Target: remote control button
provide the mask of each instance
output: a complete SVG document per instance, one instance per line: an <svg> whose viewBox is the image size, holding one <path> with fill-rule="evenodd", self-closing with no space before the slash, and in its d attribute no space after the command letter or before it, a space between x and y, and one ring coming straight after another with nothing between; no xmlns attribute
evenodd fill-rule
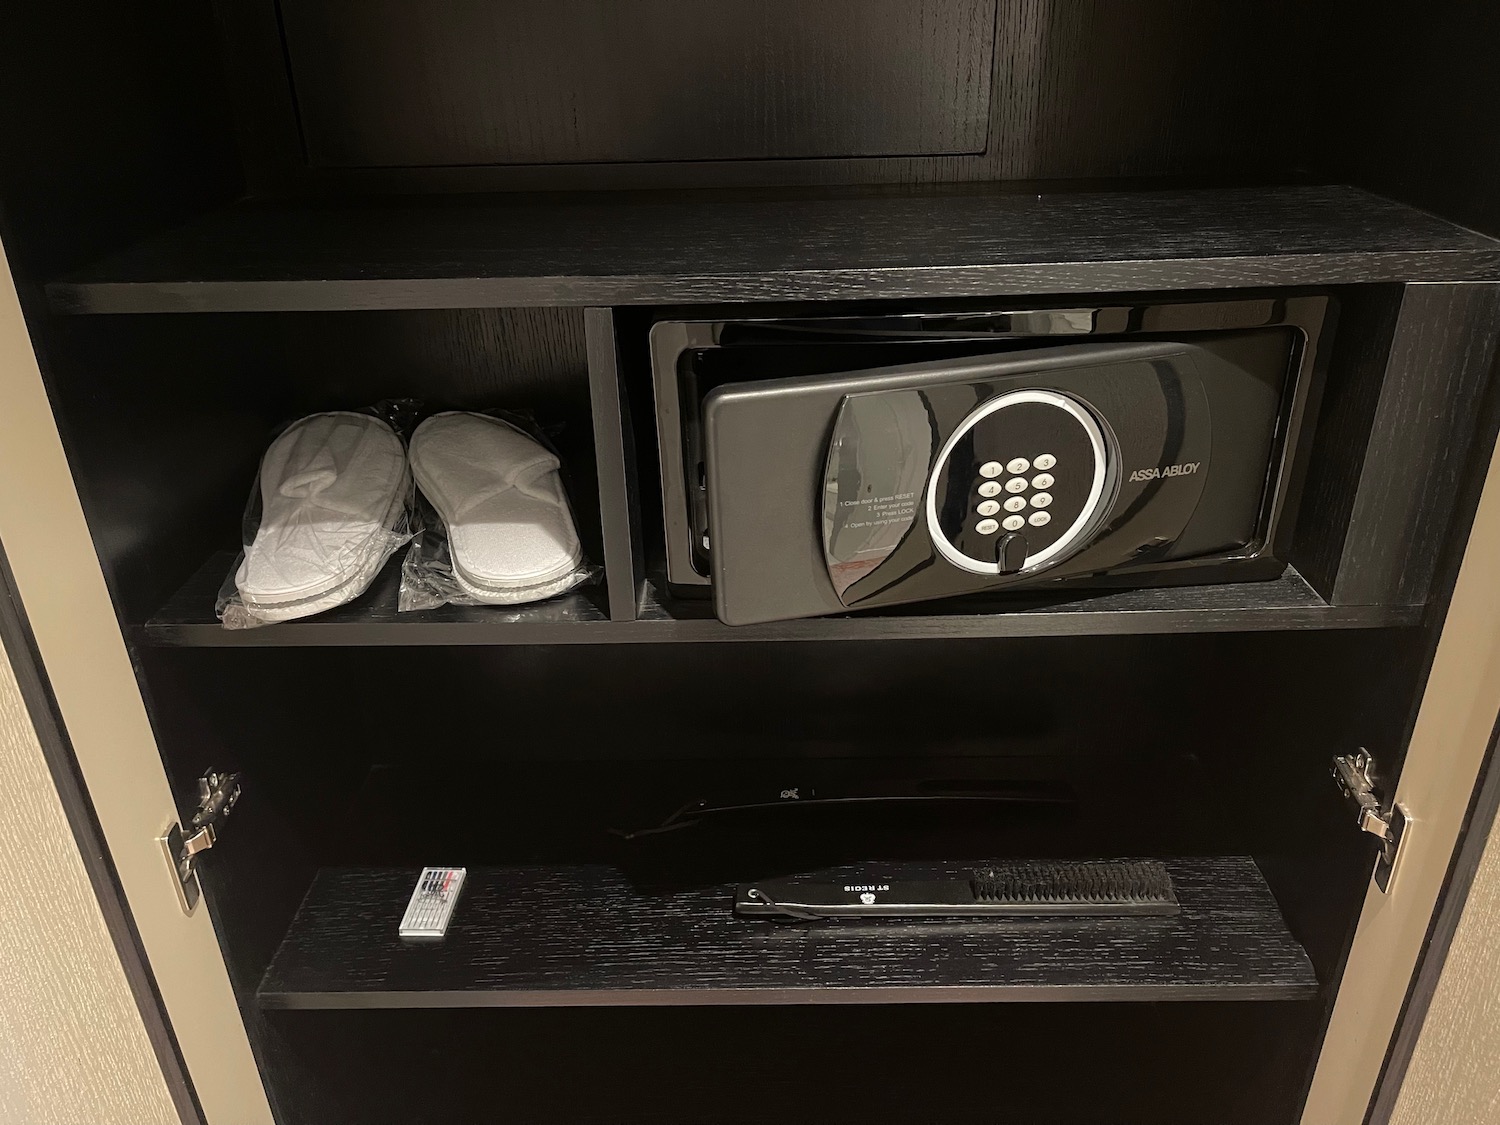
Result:
<svg viewBox="0 0 1500 1125"><path fill-rule="evenodd" d="M1030 464L1026 458L1016 458L1009 461L1006 467L1010 473L1015 474L1025 473L1030 468Z"/></svg>
<svg viewBox="0 0 1500 1125"><path fill-rule="evenodd" d="M1001 484L997 481L991 480L987 480L978 487L978 492L981 497L992 497L998 495L1002 490Z"/></svg>
<svg viewBox="0 0 1500 1125"><path fill-rule="evenodd" d="M1004 467L1000 462L991 461L982 465L979 471L981 476L987 478L993 478L998 476L1004 471Z"/></svg>
<svg viewBox="0 0 1500 1125"><path fill-rule="evenodd" d="M1005 486L1005 490L1013 494L1023 492L1028 488L1028 483L1023 477L1015 477L1008 481Z"/></svg>
<svg viewBox="0 0 1500 1125"><path fill-rule="evenodd" d="M1000 504L994 500L985 500L978 505L976 510L980 516L991 516L996 514L1000 509Z"/></svg>
<svg viewBox="0 0 1500 1125"><path fill-rule="evenodd" d="M1048 506L1052 503L1052 496L1046 492L1039 492L1032 496L1030 502L1031 506L1035 508L1044 508Z"/></svg>
<svg viewBox="0 0 1500 1125"><path fill-rule="evenodd" d="M1032 479L1032 486L1040 490L1049 489L1054 483L1054 479L1052 475L1047 473L1041 473Z"/></svg>
<svg viewBox="0 0 1500 1125"><path fill-rule="evenodd" d="M1025 524L1024 518L1018 515L1012 515L1007 517L1003 520L1002 525L1007 531L1016 531L1021 529Z"/></svg>
<svg viewBox="0 0 1500 1125"><path fill-rule="evenodd" d="M994 519L983 519L978 522L975 529L979 534L984 535L994 534L999 528L999 524Z"/></svg>
<svg viewBox="0 0 1500 1125"><path fill-rule="evenodd" d="M1036 511L1031 514L1028 522L1035 527L1041 527L1049 523L1051 518L1049 513L1045 511Z"/></svg>
<svg viewBox="0 0 1500 1125"><path fill-rule="evenodd" d="M1039 470L1049 470L1055 466L1056 462L1056 458L1050 454L1043 454L1036 457L1033 461L1033 466Z"/></svg>
<svg viewBox="0 0 1500 1125"><path fill-rule="evenodd" d="M1010 512L1015 512L1022 511L1027 505L1025 497L1019 496L1011 496L1006 499L1004 503L1005 509Z"/></svg>

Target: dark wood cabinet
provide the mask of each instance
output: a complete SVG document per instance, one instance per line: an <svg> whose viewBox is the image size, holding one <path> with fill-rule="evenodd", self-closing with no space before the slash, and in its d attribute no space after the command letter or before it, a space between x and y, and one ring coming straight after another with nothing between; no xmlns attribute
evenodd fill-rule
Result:
<svg viewBox="0 0 1500 1125"><path fill-rule="evenodd" d="M0 410L66 452L72 540L34 526L21 447L0 462L0 530L14 594L57 702L59 783L114 872L103 888L135 922L141 979L154 980L164 1050L207 1124L754 1121L776 1113L838 1121L1243 1122L1382 1122L1443 949L1441 918L1462 900L1466 852L1483 842L1497 794L1478 787L1497 710L1499 496L1486 482L1500 425L1500 174L1483 141L1500 108L1490 56L1500 20L1479 4L1419 23L1393 5L1026 0L782 3L171 0L24 8L0 45L0 229L40 371L0 385ZM668 581L648 332L662 318L800 318L1254 301L1270 310L1307 295L1329 301L1296 454L1297 509L1279 578L981 595L824 618L732 627ZM536 604L398 611L399 558L355 601L305 620L228 631L215 614L261 454L279 425L304 414L401 398L435 408L530 410L558 447L594 583ZM731 912L736 882L812 869L1124 856L1163 858L1182 902L1178 917L784 925ZM242 796L197 868L205 902L184 916L145 822L189 818L209 770L238 773ZM1381 846L1330 775L1334 758L1372 752L1379 814L1412 821L1388 892L1371 880ZM469 877L447 938L413 946L395 932L418 869L465 865ZM880 790L952 798L793 809L764 795ZM1170 337L1171 318L1130 330Z"/></svg>

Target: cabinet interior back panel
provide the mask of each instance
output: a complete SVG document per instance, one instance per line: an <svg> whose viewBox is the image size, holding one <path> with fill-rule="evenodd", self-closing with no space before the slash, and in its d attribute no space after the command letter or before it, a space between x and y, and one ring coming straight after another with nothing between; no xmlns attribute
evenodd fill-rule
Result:
<svg viewBox="0 0 1500 1125"><path fill-rule="evenodd" d="M654 0L628 3L606 0L281 0L283 26L308 162L321 167L389 167L721 160L979 153L987 144L996 0Z"/></svg>

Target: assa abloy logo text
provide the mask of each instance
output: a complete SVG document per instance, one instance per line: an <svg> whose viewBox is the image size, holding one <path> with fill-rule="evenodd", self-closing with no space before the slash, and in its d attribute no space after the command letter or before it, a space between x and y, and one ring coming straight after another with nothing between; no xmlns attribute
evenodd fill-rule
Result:
<svg viewBox="0 0 1500 1125"><path fill-rule="evenodd" d="M1202 462L1190 462L1133 470L1129 475L1129 481L1134 482L1187 476L1196 474Z"/></svg>

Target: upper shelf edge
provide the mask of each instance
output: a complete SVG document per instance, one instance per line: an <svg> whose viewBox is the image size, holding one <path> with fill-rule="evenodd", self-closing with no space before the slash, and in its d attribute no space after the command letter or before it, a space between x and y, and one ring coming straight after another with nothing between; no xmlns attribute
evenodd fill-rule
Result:
<svg viewBox="0 0 1500 1125"><path fill-rule="evenodd" d="M70 313L317 310L939 297L1072 292L1500 279L1500 242L1404 205L1345 186L1031 195L992 191L794 197L737 193L714 197L588 196L545 201L466 197L340 205L318 202L232 205L94 263L47 286L55 310Z"/></svg>

